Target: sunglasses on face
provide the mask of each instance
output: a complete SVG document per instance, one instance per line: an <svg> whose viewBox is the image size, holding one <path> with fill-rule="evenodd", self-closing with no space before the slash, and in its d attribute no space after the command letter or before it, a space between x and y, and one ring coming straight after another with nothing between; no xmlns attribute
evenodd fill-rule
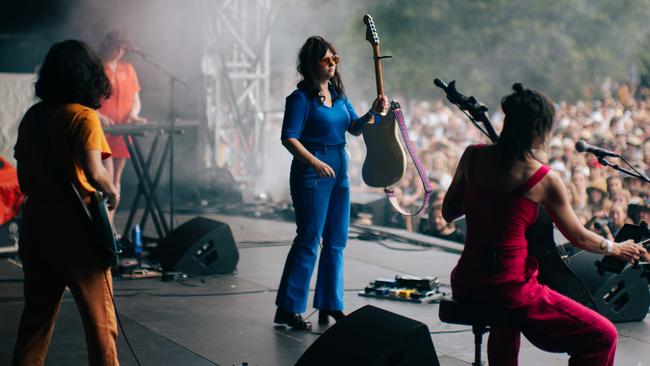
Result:
<svg viewBox="0 0 650 366"><path fill-rule="evenodd" d="M339 63L340 59L341 58L337 55L330 56L328 56L321 59L320 62L323 66L336 65Z"/></svg>

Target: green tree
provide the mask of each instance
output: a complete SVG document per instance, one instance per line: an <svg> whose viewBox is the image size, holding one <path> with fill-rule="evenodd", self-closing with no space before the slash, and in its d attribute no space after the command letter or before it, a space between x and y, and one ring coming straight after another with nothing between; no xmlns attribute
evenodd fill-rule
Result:
<svg viewBox="0 0 650 366"><path fill-rule="evenodd" d="M650 0L547 0L455 0L365 0L361 8L373 16L378 29L383 53L395 57L383 61L387 95L399 94L424 99L437 96L432 80L435 76L447 81L457 79L461 90L474 95L493 108L497 106L500 97L509 92L514 81L522 81L524 85L544 91L554 99L574 100L583 97L584 86L595 86L606 76L624 80L630 66L639 64L641 56L650 54L640 51L650 33ZM361 47L362 13L349 18L342 42L353 53L351 69L371 68L369 47ZM373 82L363 82L364 93L372 92Z"/></svg>

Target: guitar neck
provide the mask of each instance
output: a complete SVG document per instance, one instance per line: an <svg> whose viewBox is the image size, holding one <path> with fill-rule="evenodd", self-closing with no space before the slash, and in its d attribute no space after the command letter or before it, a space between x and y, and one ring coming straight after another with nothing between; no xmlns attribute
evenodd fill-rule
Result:
<svg viewBox="0 0 650 366"><path fill-rule="evenodd" d="M384 96L384 90L382 70L381 59L380 44L375 44L377 45L373 45L373 50L375 70L375 74L377 93L380 96Z"/></svg>

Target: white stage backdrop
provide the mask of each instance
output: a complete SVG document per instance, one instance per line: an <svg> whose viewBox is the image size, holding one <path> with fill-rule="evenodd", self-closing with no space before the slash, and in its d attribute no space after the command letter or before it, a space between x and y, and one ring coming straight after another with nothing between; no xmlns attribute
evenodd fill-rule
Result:
<svg viewBox="0 0 650 366"><path fill-rule="evenodd" d="M7 159L15 165L15 161L13 158L13 148L16 142L18 125L24 113L34 102L34 88L35 74L0 73L0 155Z"/></svg>

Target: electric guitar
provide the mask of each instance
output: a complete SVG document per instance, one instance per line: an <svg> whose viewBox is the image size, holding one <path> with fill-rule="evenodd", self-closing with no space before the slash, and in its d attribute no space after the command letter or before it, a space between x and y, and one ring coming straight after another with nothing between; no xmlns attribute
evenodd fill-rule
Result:
<svg viewBox="0 0 650 366"><path fill-rule="evenodd" d="M70 183L72 193L77 199L77 206L82 215L87 219L91 229L93 237L97 243L97 247L106 265L115 266L119 265L119 255L122 251L113 225L109 218L105 196L99 191L95 191L91 196L91 202L87 207L84 202L81 195L74 184Z"/></svg>
<svg viewBox="0 0 650 366"><path fill-rule="evenodd" d="M362 176L365 183L371 187L382 188L391 186L403 178L406 172L407 162L406 154L400 140L398 127L396 121L396 113L401 115L400 106L395 101L391 101L390 109L379 121L375 120L372 124L365 124L363 128L363 136L367 151L362 170ZM377 95L384 96L384 91L379 37L373 20L370 15L365 15L363 20L366 25L366 40L372 44ZM375 118L380 117L375 114Z"/></svg>
<svg viewBox="0 0 650 366"><path fill-rule="evenodd" d="M103 253L107 263L112 266L116 266L119 265L119 254L121 253L121 249L117 235L112 222L109 218L105 198L101 192L95 191L94 195L91 198L90 213L91 213L98 239L99 248Z"/></svg>
<svg viewBox="0 0 650 366"><path fill-rule="evenodd" d="M432 190L425 172L411 145L408 135L399 103L391 101L390 107L386 115L375 115L374 123L366 123L363 127L363 136L367 152L362 168L362 178L369 187L383 188L392 206L401 214L407 216L417 215L427 204L429 195ZM407 212L402 209L393 192L389 187L400 181L406 175L407 159L405 150L400 139L401 134L422 181L425 192L425 196L422 206L414 212ZM376 86L378 96L385 96L384 92L381 59L392 56L381 56L379 37L373 20L370 15L364 15L363 21L366 26L366 40L372 45Z"/></svg>

